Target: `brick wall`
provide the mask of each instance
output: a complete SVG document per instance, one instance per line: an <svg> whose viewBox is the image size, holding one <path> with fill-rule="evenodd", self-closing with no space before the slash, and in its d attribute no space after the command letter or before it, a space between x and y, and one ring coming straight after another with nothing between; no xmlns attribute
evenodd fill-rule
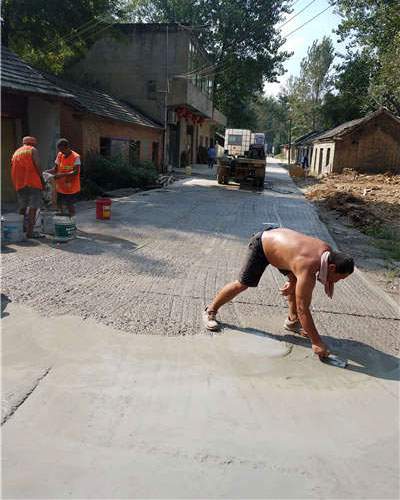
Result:
<svg viewBox="0 0 400 500"><path fill-rule="evenodd" d="M162 161L162 151L163 131L155 128L139 126L134 124L109 120L95 115L80 114L68 106L63 106L61 117L61 135L71 141L72 148L74 149L84 157L88 152L100 152L100 138L120 139L141 142L140 155L140 160L152 160L152 146L153 142L158 143L158 166Z"/></svg>
<svg viewBox="0 0 400 500"><path fill-rule="evenodd" d="M368 122L361 128L348 135L341 141L337 143L334 164L334 170L339 172L346 168L351 168L361 172L368 172L373 173L384 172L388 170L394 170L400 173L400 124L386 115L379 115L375 119Z"/></svg>

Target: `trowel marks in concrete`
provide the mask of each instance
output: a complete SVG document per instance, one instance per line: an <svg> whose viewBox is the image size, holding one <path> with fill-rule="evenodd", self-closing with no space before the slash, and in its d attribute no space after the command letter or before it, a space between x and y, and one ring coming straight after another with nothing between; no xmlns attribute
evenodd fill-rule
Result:
<svg viewBox="0 0 400 500"><path fill-rule="evenodd" d="M293 346L289 343L273 339L266 336L256 335L249 332L248 334L243 328L243 333L239 333L229 329L230 328L224 328L224 334L228 334L232 338L232 342L229 342L229 347L232 352L237 352L244 356L247 354L252 355L270 358L282 358L291 353Z"/></svg>

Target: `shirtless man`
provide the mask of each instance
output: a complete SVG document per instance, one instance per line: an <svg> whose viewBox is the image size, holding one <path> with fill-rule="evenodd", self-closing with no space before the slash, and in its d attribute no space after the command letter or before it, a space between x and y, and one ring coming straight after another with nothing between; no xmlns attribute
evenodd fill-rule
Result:
<svg viewBox="0 0 400 500"><path fill-rule="evenodd" d="M288 299L289 313L284 325L285 329L309 338L314 352L321 357L329 356L329 352L327 347L323 342L314 323L310 310L313 290L317 279L324 284L326 294L332 299L334 283L346 278L354 271L354 262L351 256L341 253L332 251L331 247L323 241L289 229L278 228L265 230L254 235L250 241L245 262L240 272L238 280L228 284L220 290L214 299L206 308L204 312L204 322L207 329L214 331L219 329L219 324L216 318L216 314L221 307L249 287L257 287L265 268L270 264L279 269L280 272L288 277L287 283L279 290Z"/></svg>

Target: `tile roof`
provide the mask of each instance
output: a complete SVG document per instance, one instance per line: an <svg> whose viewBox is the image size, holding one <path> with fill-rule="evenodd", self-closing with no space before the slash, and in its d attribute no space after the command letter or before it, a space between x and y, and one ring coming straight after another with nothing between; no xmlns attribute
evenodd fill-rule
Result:
<svg viewBox="0 0 400 500"><path fill-rule="evenodd" d="M316 136L312 141L317 141L332 138L337 138L349 133L354 129L359 126L382 114L384 114L388 116L400 124L400 119L392 113L385 107L382 107L377 110L364 116L364 117L346 122L338 126L324 132Z"/></svg>
<svg viewBox="0 0 400 500"><path fill-rule="evenodd" d="M69 99L69 103L81 109L93 114L103 117L149 127L161 129L163 126L157 123L138 111L128 104L118 100L107 94L101 91L83 87L46 73L36 70L22 60L6 47L1 46L1 84L3 88L35 94L45 94Z"/></svg>
<svg viewBox="0 0 400 500"><path fill-rule="evenodd" d="M50 82L39 72L16 56L13 52L2 45L1 50L1 86L8 89L36 94L43 94L55 96L62 98L68 98L72 97L69 93Z"/></svg>
<svg viewBox="0 0 400 500"><path fill-rule="evenodd" d="M320 140L330 138L337 136L342 135L348 132L353 128L364 121L365 117L353 120L346 122L338 126L328 130L322 133L317 135L314 139L315 140Z"/></svg>
<svg viewBox="0 0 400 500"><path fill-rule="evenodd" d="M311 132L309 132L299 137L294 141L293 140L293 145L297 146L300 145L307 143L309 140L319 135L322 132L313 131Z"/></svg>
<svg viewBox="0 0 400 500"><path fill-rule="evenodd" d="M152 120L141 113L128 104L117 99L102 91L82 86L45 73L47 79L67 91L73 95L73 101L78 108L105 118L132 123L143 126L155 128L163 128L163 126Z"/></svg>

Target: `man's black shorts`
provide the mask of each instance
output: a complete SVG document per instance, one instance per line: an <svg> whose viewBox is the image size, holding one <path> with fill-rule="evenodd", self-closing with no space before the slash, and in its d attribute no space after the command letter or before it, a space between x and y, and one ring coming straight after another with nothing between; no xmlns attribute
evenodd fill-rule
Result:
<svg viewBox="0 0 400 500"><path fill-rule="evenodd" d="M240 283L249 287L257 287L264 271L269 264L269 262L264 253L262 242L262 237L263 231L261 231L252 236L248 245L248 251L243 265L240 271L238 279ZM286 276L291 272L283 269L278 269L282 274Z"/></svg>
<svg viewBox="0 0 400 500"><path fill-rule="evenodd" d="M262 275L269 263L264 253L262 242L262 237L263 231L261 231L252 236L249 243L246 257L238 278L240 283L249 287L257 287Z"/></svg>
<svg viewBox="0 0 400 500"><path fill-rule="evenodd" d="M57 193L57 202L58 206L64 206L69 207L67 206L72 206L77 202L78 198L78 193L71 194Z"/></svg>

